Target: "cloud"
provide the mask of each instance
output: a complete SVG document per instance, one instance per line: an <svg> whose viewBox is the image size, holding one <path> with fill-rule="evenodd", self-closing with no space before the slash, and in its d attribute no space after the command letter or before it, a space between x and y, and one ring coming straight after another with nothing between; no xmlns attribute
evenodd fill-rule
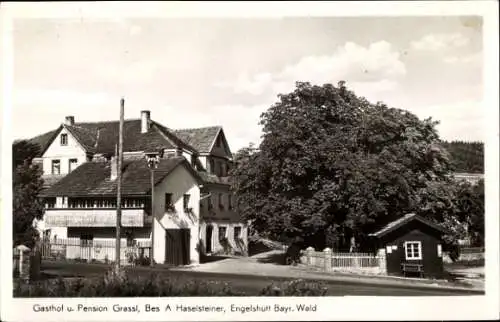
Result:
<svg viewBox="0 0 500 322"><path fill-rule="evenodd" d="M435 51L446 50L450 48L464 47L469 43L469 39L463 35L459 33L443 33L439 34L429 34L416 41L411 42L411 48L422 51Z"/></svg>
<svg viewBox="0 0 500 322"><path fill-rule="evenodd" d="M448 64L460 64L477 63L481 63L482 59L482 54L480 53L475 53L470 55L462 56L455 56L451 55L449 56L445 56L443 59L444 62Z"/></svg>
<svg viewBox="0 0 500 322"><path fill-rule="evenodd" d="M176 129L185 128L202 127L212 125L222 125L229 142L230 147L233 153L252 142L258 144L260 143L261 128L258 124L260 120L260 115L270 107L266 104L259 104L250 106L239 104L233 105L220 105L210 106L208 110L200 110L189 108L184 108L180 114L177 107L167 106L160 108L157 113L151 115L151 117L167 126Z"/></svg>
<svg viewBox="0 0 500 322"><path fill-rule="evenodd" d="M129 36L136 36L142 33L142 27L133 23L127 19L118 17L115 18L110 18L110 22L116 25L119 30L123 30L128 31Z"/></svg>
<svg viewBox="0 0 500 322"><path fill-rule="evenodd" d="M453 140L459 138L471 141L475 140L482 141L486 140L485 125L485 119L486 112L480 100L468 100L468 101L426 106L411 108L411 112L415 113L421 119L429 117L440 122L437 128L441 138L448 140Z"/></svg>
<svg viewBox="0 0 500 322"><path fill-rule="evenodd" d="M371 94L380 91L394 90L397 86L398 80L406 74L405 64L401 61L399 52L394 49L391 44L385 41L381 41L370 44L367 48L349 41L338 48L330 55L305 56L295 63L286 66L278 72L273 74L266 72L251 76L246 73L240 74L236 80L218 82L213 85L217 87L232 89L236 93L248 93L254 95L261 95L267 92L274 98L276 94L293 90L296 81L307 81L314 84L335 83L344 79L348 85L362 90L361 95Z"/></svg>

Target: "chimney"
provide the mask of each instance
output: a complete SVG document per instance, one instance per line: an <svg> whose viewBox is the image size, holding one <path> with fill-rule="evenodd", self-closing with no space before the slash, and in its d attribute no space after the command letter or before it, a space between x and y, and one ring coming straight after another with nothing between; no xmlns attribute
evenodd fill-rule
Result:
<svg viewBox="0 0 500 322"><path fill-rule="evenodd" d="M116 156L112 156L111 159L111 180L115 180L117 178L118 174L118 157Z"/></svg>
<svg viewBox="0 0 500 322"><path fill-rule="evenodd" d="M147 133L149 129L150 113L151 112L147 110L143 110L142 112L141 110L141 133Z"/></svg>
<svg viewBox="0 0 500 322"><path fill-rule="evenodd" d="M65 119L65 125L69 125L70 126L74 125L74 116L66 116Z"/></svg>

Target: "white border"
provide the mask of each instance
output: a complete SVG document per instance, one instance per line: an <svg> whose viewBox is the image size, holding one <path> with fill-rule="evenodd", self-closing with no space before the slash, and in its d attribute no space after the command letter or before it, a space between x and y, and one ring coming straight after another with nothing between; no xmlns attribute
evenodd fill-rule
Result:
<svg viewBox="0 0 500 322"><path fill-rule="evenodd" d="M2 245L11 245L12 210L11 173L11 123L13 59L12 44L12 21L16 18L75 18L178 17L182 16L201 17L249 17L274 18L289 16L403 16L478 15L484 18L483 30L485 59L484 78L484 109L488 116L485 121L484 127L488 135L485 143L486 231L486 296L468 297L371 297L355 298L351 297L317 298L242 298L104 299L12 299L12 280L10 276L12 248L7 246L1 248L2 271L1 290L2 299L0 311L2 320L10 321L33 320L107 320L111 321L134 320L269 320L397 320L406 319L429 320L454 320L499 319L499 273L498 260L499 256L498 153L499 140L498 135L498 69L498 7L496 1L374 2L304 2L203 3L180 2L147 3L143 2L61 3L3 3L0 12L2 48L1 58L2 82L2 160L1 165ZM73 303L140 304L190 303L195 304L276 304L309 303L319 305L315 313L285 315L277 313L231 314L220 315L212 314L150 314L144 313L139 315L112 313L102 314L36 314L31 309L34 302L69 305Z"/></svg>

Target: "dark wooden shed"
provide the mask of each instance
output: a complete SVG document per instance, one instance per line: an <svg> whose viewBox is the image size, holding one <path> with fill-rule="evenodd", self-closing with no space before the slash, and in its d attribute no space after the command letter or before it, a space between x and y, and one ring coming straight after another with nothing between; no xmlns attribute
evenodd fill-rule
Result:
<svg viewBox="0 0 500 322"><path fill-rule="evenodd" d="M385 252L386 258L386 267L388 275L418 276L425 277L442 278L444 274L443 265L443 241L442 237L445 232L444 228L412 213L404 216L390 223L378 231L369 235L376 239L375 241L379 250Z"/></svg>

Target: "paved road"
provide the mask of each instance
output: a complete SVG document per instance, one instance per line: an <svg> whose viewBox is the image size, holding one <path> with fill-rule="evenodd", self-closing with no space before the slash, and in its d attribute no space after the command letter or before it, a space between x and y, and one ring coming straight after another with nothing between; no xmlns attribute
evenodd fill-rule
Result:
<svg viewBox="0 0 500 322"><path fill-rule="evenodd" d="M332 281L322 281L328 289L327 295L332 296L351 296L355 295L374 296L432 296L469 295L480 295L485 293L468 291L406 286L378 285L372 285L364 283ZM243 292L249 295L256 295L261 290L273 282L278 282L292 280L289 278L279 278L264 276L258 276L189 271L177 271L158 268L153 270L166 278L170 278L181 281L191 281L195 280L202 281L219 281L229 283L233 290ZM91 277L102 275L109 267L104 265L94 264L64 264L55 262L42 264L45 272L51 275ZM140 272L152 272L149 268L137 268L133 271Z"/></svg>

